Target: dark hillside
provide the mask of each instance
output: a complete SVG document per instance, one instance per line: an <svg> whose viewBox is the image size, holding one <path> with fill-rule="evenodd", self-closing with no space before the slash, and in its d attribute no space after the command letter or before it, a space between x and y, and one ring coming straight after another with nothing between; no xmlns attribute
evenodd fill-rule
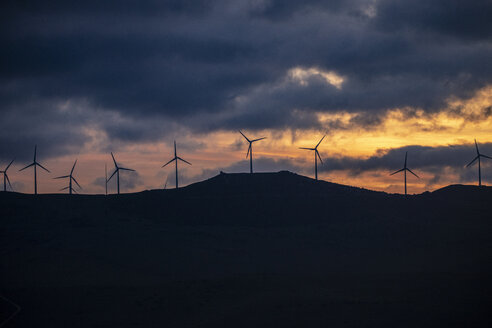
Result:
<svg viewBox="0 0 492 328"><path fill-rule="evenodd" d="M122 195L30 195L14 193L0 193L2 216L0 223L0 294L20 305L22 310L6 327L48 326L53 327L310 327L411 327L490 326L489 308L492 292L492 215L492 187L451 186L432 192L405 197L319 181L287 172L258 174L223 174L178 190L154 190ZM0 320L13 311L13 305L0 301Z"/></svg>

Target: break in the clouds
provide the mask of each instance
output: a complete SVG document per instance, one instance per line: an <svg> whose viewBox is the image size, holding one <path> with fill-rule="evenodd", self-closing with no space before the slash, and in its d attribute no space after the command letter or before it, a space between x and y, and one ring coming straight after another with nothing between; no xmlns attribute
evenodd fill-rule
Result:
<svg viewBox="0 0 492 328"><path fill-rule="evenodd" d="M466 167L477 155L474 145L468 144L466 145L452 145L436 147L414 146L408 146L390 149L381 149L374 155L368 158L345 157L340 157L325 159L325 163L319 167L320 172L341 171L345 171L354 176L362 174L368 171L393 172L402 168L404 164L405 153L408 153L407 163L408 167L418 174L424 172L432 176L431 180L426 182L429 185L434 185L445 182L460 183L467 183L474 182L478 179L477 166L474 162L474 166ZM480 153L492 157L492 142L479 145ZM492 160L482 159L482 170L488 174L492 173ZM453 176L458 177L453 181L449 181L449 176Z"/></svg>
<svg viewBox="0 0 492 328"><path fill-rule="evenodd" d="M101 1L71 2L8 1L1 4L0 100L2 156L14 143L33 143L36 138L65 151L69 143L85 144L89 135L84 128L97 126L111 140L138 141L160 136L183 126L195 131L232 130L240 127L253 129L322 128L315 113L342 111L361 113L365 117L376 117L391 108L417 108L431 112L441 110L450 97L466 98L492 82L492 46L490 39L492 28L492 5L490 1L383 1L379 0L317 1L171 1ZM168 122L166 132L148 132L156 127L148 122ZM60 102L73 104L62 113L55 109ZM112 120L100 112L119 116L119 121ZM81 103L87 107L86 112L79 112ZM57 150L49 149L47 153L56 154Z"/></svg>
<svg viewBox="0 0 492 328"><path fill-rule="evenodd" d="M470 143L465 145L452 145L435 147L419 146L407 146L399 148L387 149L379 149L376 154L368 158L341 157L331 158L326 161L326 165L322 166L322 170L349 170L356 174L369 170L389 170L403 168L405 153L408 153L408 165L411 167L427 170L435 168L438 169L447 166L457 168L463 168L472 160L477 156L475 146ZM492 157L492 143L479 144L480 152Z"/></svg>

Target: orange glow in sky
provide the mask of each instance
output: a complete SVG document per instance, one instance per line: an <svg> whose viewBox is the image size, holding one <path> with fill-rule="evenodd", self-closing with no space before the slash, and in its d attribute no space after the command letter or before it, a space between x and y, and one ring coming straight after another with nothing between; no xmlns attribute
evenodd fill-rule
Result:
<svg viewBox="0 0 492 328"><path fill-rule="evenodd" d="M324 134L328 135L318 149L324 160L344 156L359 158L367 158L385 150L411 145L438 146L470 144L470 159L463 158L464 165L473 157L473 139L477 138L480 143L492 142L492 86L479 91L471 100L450 99L446 109L434 114L427 114L418 109L412 109L413 116L407 115L409 109L396 109L388 111L380 123L371 128L363 128L351 125L350 120L356 115L343 112L319 114L319 121L326 126L326 130L244 131L250 138L268 137L253 146L254 158L271 158L279 161L287 159L304 170L300 174L313 175L312 153L298 149L298 147L313 147ZM217 174L220 170L241 161L238 171L247 172L249 168L246 159L247 144L239 132L220 131L204 135L194 135L189 133L176 137L178 145L178 155L191 162L192 166L180 163L180 178L183 184L199 181ZM83 187L82 193L104 193L104 164L108 166L108 176L113 170L113 164L109 152L94 149L101 148L89 143L82 147L78 156L63 156L46 160L43 156L43 149L38 149L38 161L51 170L51 175L43 171L38 172L39 193L55 193L68 184L65 180L54 180L53 177L68 174L75 158L79 159L74 175ZM131 178L130 173L121 173L121 180L135 180L135 184L127 188L122 187L122 192L131 192L147 189L162 188L168 176L168 188L174 187L174 164L161 168L173 155L173 140L117 145L118 150L114 150L116 158L123 166L138 170L138 178ZM390 192L402 192L402 179L398 176L389 176L388 172L370 171L355 175L342 170L320 173L320 178L333 182ZM33 189L33 170L17 171L28 163L15 162L8 174L17 191L30 193ZM433 175L421 171L421 180L409 178L408 183L410 193L417 193L455 183L457 178L450 171L447 182L434 185L428 183ZM88 128L85 132L104 144L104 132ZM492 183L492 165L484 163L484 180ZM332 130L328 128L335 121L346 127ZM343 82L343 78L331 75L324 78L332 78L334 83ZM115 180L109 182L109 192L115 192ZM291 72L302 80L302 72ZM286 169L280 165L273 171ZM102 182L98 185L94 184L97 178Z"/></svg>

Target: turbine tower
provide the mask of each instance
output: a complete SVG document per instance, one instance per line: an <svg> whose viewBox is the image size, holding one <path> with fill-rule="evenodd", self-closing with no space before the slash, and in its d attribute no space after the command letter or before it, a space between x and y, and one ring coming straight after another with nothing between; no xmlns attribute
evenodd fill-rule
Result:
<svg viewBox="0 0 492 328"><path fill-rule="evenodd" d="M403 171L404 173L404 183L405 195L407 195L407 175L406 173L407 171L414 175L415 177L419 178L421 178L417 175L407 167L407 154L408 152L405 153L405 158L404 167L401 169L390 174L390 175L394 175L395 174Z"/></svg>
<svg viewBox="0 0 492 328"><path fill-rule="evenodd" d="M127 168L121 167L119 167L112 152L111 151L111 155L115 166L115 170L108 180L107 178L106 182L109 182L114 175L116 174L117 180L117 194L120 194L120 183L119 174L120 170L128 171L132 171L135 172L135 170Z"/></svg>
<svg viewBox="0 0 492 328"><path fill-rule="evenodd" d="M33 163L30 164L18 171L22 171L32 166L34 167L34 192L36 196L37 194L37 166L38 166L49 173L51 173L51 172L36 161L37 151L37 147L35 144L34 156Z"/></svg>
<svg viewBox="0 0 492 328"><path fill-rule="evenodd" d="M11 165L14 161L13 159L2 172L1 170L0 173L3 173L4 177L3 178L3 191L5 192L7 191L6 187L6 183L7 181L10 187L12 191L13 189L7 174L7 171Z"/></svg>
<svg viewBox="0 0 492 328"><path fill-rule="evenodd" d="M492 159L492 157L490 157L486 155L480 153L476 139L475 138L475 143L477 155L466 167L468 167L472 165L477 160L478 160L478 164L479 182L479 186L483 185L482 184L481 181L481 157Z"/></svg>
<svg viewBox="0 0 492 328"><path fill-rule="evenodd" d="M248 150L246 156L247 159L249 155L250 161L250 172L252 175L253 171L253 160L252 149L252 145L254 142L266 139L266 137L264 137L256 139L251 140L249 139L239 130L239 133L246 139L249 144Z"/></svg>
<svg viewBox="0 0 492 328"><path fill-rule="evenodd" d="M314 148L310 148L300 147L300 149L309 150L314 151L314 156L315 162L314 160L315 166L315 179L318 180L317 166L317 161L318 157L322 165L323 163L317 148L321 143L325 137L326 136L325 134Z"/></svg>
<svg viewBox="0 0 492 328"><path fill-rule="evenodd" d="M107 174L107 165L105 162L105 194L107 197L107 181L108 183Z"/></svg>
<svg viewBox="0 0 492 328"><path fill-rule="evenodd" d="M176 145L176 141L174 141L174 158L162 166L162 168L163 168L174 161L175 161L175 168L176 180L176 184L175 188L178 189L178 160L180 160L190 165L192 165L191 163L183 159L178 156L177 155Z"/></svg>
<svg viewBox="0 0 492 328"><path fill-rule="evenodd" d="M79 188L82 189L82 188L77 181L73 176L74 169L77 162L77 160L75 160L75 161L69 175L62 176L56 177L53 179L58 179L69 178L69 185L66 187L59 190L62 191L67 189L69 190L69 194L72 195L72 192L76 192L72 185L72 181L76 183Z"/></svg>

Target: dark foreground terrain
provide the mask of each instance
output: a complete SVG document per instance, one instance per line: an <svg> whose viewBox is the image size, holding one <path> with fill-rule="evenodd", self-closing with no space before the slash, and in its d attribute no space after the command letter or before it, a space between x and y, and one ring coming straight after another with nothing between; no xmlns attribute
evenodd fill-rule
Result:
<svg viewBox="0 0 492 328"><path fill-rule="evenodd" d="M492 187L450 186L434 192L404 197L317 181L287 172L264 174L224 174L179 190L149 191L118 196L60 195L30 195L0 192L0 295L19 305L22 310L3 327L492 327ZM0 323L16 310L14 305L0 297Z"/></svg>

